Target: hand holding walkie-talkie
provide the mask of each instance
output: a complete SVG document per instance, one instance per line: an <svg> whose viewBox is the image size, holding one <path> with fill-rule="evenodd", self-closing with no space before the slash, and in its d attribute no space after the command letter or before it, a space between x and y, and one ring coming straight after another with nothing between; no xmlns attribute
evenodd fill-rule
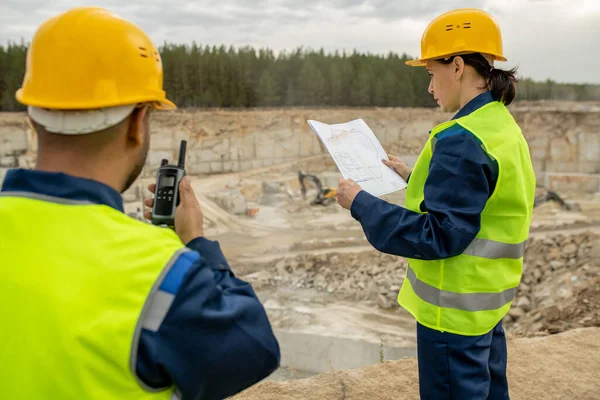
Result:
<svg viewBox="0 0 600 400"><path fill-rule="evenodd" d="M179 154L179 160L177 165L169 165L167 159L163 159L157 173L155 197L152 210L151 221L153 225L162 225L170 227L174 227L175 223L175 211L180 201L179 184L182 178L186 175L185 166L186 146L187 142L182 139Z"/></svg>

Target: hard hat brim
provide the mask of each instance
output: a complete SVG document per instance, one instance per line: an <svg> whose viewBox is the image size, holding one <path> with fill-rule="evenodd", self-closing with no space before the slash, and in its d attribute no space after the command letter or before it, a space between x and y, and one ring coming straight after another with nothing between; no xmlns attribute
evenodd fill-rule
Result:
<svg viewBox="0 0 600 400"><path fill-rule="evenodd" d="M417 59L413 59L415 60L409 60L405 62L406 65L414 67L419 67L424 66L426 65L425 61L427 60Z"/></svg>
<svg viewBox="0 0 600 400"><path fill-rule="evenodd" d="M442 59L460 55L476 53L475 51L470 51L466 52L461 52L450 54L438 56L430 58L420 59L409 60L404 63L409 66L416 67L426 66L426 61L431 60ZM506 62L508 60L504 57L499 55L492 54L494 61Z"/></svg>
<svg viewBox="0 0 600 400"><path fill-rule="evenodd" d="M169 100L165 98L164 100L157 102L154 103L154 108L158 110L176 110L177 108L176 104Z"/></svg>

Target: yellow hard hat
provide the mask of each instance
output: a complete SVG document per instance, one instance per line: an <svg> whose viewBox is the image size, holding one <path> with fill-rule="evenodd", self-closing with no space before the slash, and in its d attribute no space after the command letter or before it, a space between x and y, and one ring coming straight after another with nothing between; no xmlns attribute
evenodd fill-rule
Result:
<svg viewBox="0 0 600 400"><path fill-rule="evenodd" d="M35 34L27 53L26 71L22 87L16 93L17 100L24 105L57 110L82 110L103 108L148 102L161 109L176 109L175 104L168 100L163 89L163 68L159 52L150 39L138 26L98 7L77 7L43 22Z"/></svg>
<svg viewBox="0 0 600 400"><path fill-rule="evenodd" d="M406 64L412 66L424 66L427 60L443 58L455 55L474 53L480 53L492 55L494 60L507 61L502 52L502 39L499 25L492 15L482 10L470 8L468 9L458 9L443 14L434 19L426 28L421 40L421 58L414 60L407 61Z"/></svg>

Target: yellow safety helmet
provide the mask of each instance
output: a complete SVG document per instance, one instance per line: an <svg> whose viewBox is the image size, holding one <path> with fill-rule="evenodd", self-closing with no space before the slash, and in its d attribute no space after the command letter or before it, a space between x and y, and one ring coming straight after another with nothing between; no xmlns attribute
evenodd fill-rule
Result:
<svg viewBox="0 0 600 400"><path fill-rule="evenodd" d="M24 105L55 110L90 110L148 102L160 109L176 109L175 104L168 100L163 89L163 69L160 54L148 36L136 25L117 16L102 8L94 7L78 7L51 18L43 23L36 32L27 53L26 71L22 87L16 93L17 100Z"/></svg>
<svg viewBox="0 0 600 400"><path fill-rule="evenodd" d="M491 55L494 60L507 61L502 52L503 48L500 27L491 14L479 9L468 8L454 10L443 14L434 19L426 28L421 40L421 58L414 60L410 60L405 63L410 66L424 66L427 60L444 58L456 55L472 53L479 53Z"/></svg>

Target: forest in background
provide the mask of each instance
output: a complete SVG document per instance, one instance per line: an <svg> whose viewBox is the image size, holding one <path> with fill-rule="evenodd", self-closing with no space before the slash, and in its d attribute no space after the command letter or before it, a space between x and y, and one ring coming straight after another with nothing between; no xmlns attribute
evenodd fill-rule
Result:
<svg viewBox="0 0 600 400"><path fill-rule="evenodd" d="M427 91L429 78L424 69L408 67L404 63L411 56L391 52L386 55L338 52L330 53L299 48L292 51L276 53L272 50L241 47L186 45L166 43L159 48L165 70L164 85L168 96L181 108L223 107L227 108L308 106L313 107L428 107L437 105ZM540 82L521 77L517 90L517 100L562 100L577 101L600 100L600 85L559 83L549 80ZM0 46L0 111L20 111L25 109L15 99L14 93L21 85L24 73L27 48L26 44L10 43L6 46Z"/></svg>

